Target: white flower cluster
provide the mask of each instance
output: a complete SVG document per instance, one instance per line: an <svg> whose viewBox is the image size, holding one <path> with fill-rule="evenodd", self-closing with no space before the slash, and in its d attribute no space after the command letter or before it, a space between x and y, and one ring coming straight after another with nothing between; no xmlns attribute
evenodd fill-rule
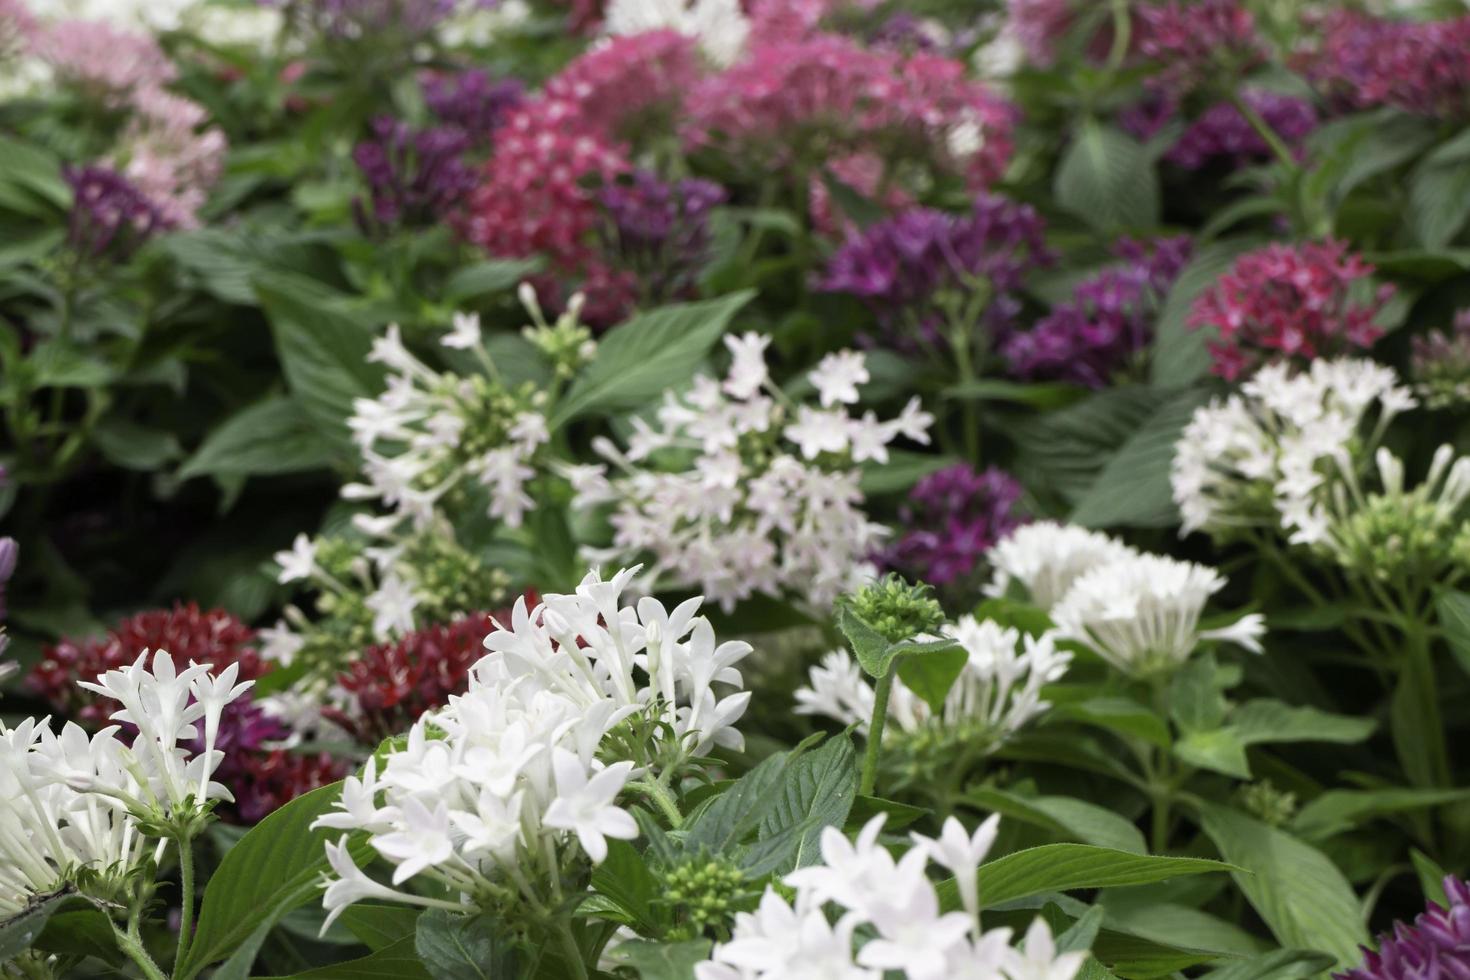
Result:
<svg viewBox="0 0 1470 980"><path fill-rule="evenodd" d="M1204 640L1232 642L1260 653L1259 637L1266 631L1262 615L1249 613L1225 628L1200 630L1200 619L1206 602L1227 584L1215 570L1195 563L1144 553L1099 533L1046 521L1019 527L989 553L997 572L987 592L998 597L1018 588L1030 602L1048 612L1057 629L1057 638L1081 642L1121 672L1136 676L1152 676L1182 664Z"/></svg>
<svg viewBox="0 0 1470 980"><path fill-rule="evenodd" d="M492 363L482 344L478 316L456 315L453 330L442 339L445 346L473 351L487 368L487 373L468 376L433 371L405 348L396 324L374 342L368 360L384 363L391 372L384 392L375 399L357 398L348 424L362 457L365 482L344 485L343 497L356 500L379 500L392 511L392 523L410 518L418 527L429 523L444 495L478 485L488 496L487 512L508 526L517 528L534 502L524 487L535 474L534 457L550 436L538 392L511 389L496 380Z"/></svg>
<svg viewBox="0 0 1470 980"><path fill-rule="evenodd" d="M1083 951L1058 953L1049 926L1039 915L1027 931L1021 950L1011 946L1011 928L981 929L976 871L995 840L999 818L992 816L971 836L955 818L948 818L937 840L913 834L914 846L897 861L878 840L885 817L874 817L851 843L837 828L827 827L820 838L823 863L789 873L783 881L797 892L791 904L773 888L768 888L755 912L738 914L730 940L715 947L711 961L696 965L696 980L882 980L886 977L931 980L970 978L977 980L1073 980L1088 955ZM942 912L938 893L926 874L931 860L954 874L965 911ZM834 918L827 913L829 903L841 910Z"/></svg>
<svg viewBox="0 0 1470 980"><path fill-rule="evenodd" d="M718 67L727 67L737 61L744 51L752 27L738 0L611 0L605 11L604 26L606 33L613 36L628 35L663 29L673 30L695 39L706 57Z"/></svg>
<svg viewBox="0 0 1470 980"><path fill-rule="evenodd" d="M1249 528L1277 528L1294 544L1316 545L1328 537L1330 520L1327 508L1330 482L1343 472L1355 472L1367 461L1391 418L1417 404L1391 369L1363 359L1315 360L1309 369L1296 373L1286 364L1266 366L1241 386L1241 392L1197 410L1176 446L1171 475L1174 499L1183 517L1182 534L1200 529L1215 536Z"/></svg>
<svg viewBox="0 0 1470 980"><path fill-rule="evenodd" d="M596 560L627 562L651 555L650 577L665 576L696 588L727 609L756 593L779 595L787 589L824 609L872 573L866 561L886 531L865 516L857 463L888 460L888 445L900 436L926 445L932 418L914 397L894 420L880 421L870 409L861 416L849 413L869 375L863 354L848 350L827 355L807 376L820 405L796 404L770 381L764 356L770 338L752 333L724 340L734 359L724 382L700 374L683 397L670 393L656 415L657 426L637 418L625 452L605 438L593 447L616 468L610 476L605 465L567 468L581 508L612 502L613 547L591 555Z"/></svg>
<svg viewBox="0 0 1470 980"><path fill-rule="evenodd" d="M178 830L207 813L210 800L231 800L228 790L211 779L224 754L214 748L222 709L254 683L235 684L239 665L232 664L215 676L208 665L193 664L178 673L169 653L156 651L150 671L146 652L133 664L79 685L122 705L110 718L138 730L130 742L118 737L120 726L110 726L91 736L69 721L58 736L44 723L29 717L12 729L0 725L0 914L11 915L24 908L28 897L50 891L84 868L115 884L145 857L161 858L166 842L148 837L165 825ZM195 755L182 745L201 737L205 748Z"/></svg>
<svg viewBox="0 0 1470 980"><path fill-rule="evenodd" d="M944 634L957 639L969 657L938 716L898 678L893 684L888 709L888 722L909 735L933 726L962 735L967 743L982 752L991 752L1050 705L1041 699L1041 687L1064 676L1072 655L1057 649L1051 636L1023 636L1019 630L965 615L956 624L943 627ZM866 727L872 716L875 694L860 668L844 649L830 652L810 671L809 686L796 690L797 713L826 715L844 724Z"/></svg>
<svg viewBox="0 0 1470 980"><path fill-rule="evenodd" d="M522 896L535 903L549 900L535 889L560 879L574 858L571 839L593 863L605 859L608 840L636 837L636 822L615 802L630 781L673 777L677 768L712 744L740 746L742 737L733 726L748 705L747 692L717 696L713 686L739 687L742 678L733 665L751 650L745 643L716 644L709 621L696 615L701 600L692 598L671 611L647 597L634 607L619 607L636 567L604 580L590 573L573 595L550 595L532 610L520 599L510 624L485 639L489 654L473 667L468 690L441 711L424 716L411 730L405 748L389 753L380 772L371 760L360 777L347 778L339 811L320 818L317 825L370 834L373 848L395 866L394 885L423 874L484 909ZM345 838L327 850L335 873L323 901L333 918L355 901L378 897L427 906L463 907L401 892L370 880L351 860ZM618 730L638 733L621 739Z"/></svg>

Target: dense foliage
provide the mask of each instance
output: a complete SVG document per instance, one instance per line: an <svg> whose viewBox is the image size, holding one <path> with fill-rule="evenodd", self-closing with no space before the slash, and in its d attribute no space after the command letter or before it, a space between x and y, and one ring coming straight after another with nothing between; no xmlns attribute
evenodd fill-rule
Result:
<svg viewBox="0 0 1470 980"><path fill-rule="evenodd" d="M1470 211L1470 12L1457 0L1390 3L1287 0L0 0L0 766L0 975L588 980L1056 980L1470 979L1470 715Z"/></svg>

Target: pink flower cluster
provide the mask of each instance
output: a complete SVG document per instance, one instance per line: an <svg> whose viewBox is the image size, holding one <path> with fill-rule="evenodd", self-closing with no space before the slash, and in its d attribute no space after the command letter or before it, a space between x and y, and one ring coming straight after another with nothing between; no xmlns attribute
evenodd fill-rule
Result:
<svg viewBox="0 0 1470 980"><path fill-rule="evenodd" d="M1374 270L1356 254L1349 253L1346 243L1331 239L1294 245L1274 244L1243 254L1215 284L1196 299L1187 320L1191 329L1217 328L1219 338L1210 342L1214 373L1231 381L1268 362L1290 358L1313 359L1371 346L1383 332L1373 322L1394 289L1385 284L1373 292L1366 282Z"/></svg>
<svg viewBox="0 0 1470 980"><path fill-rule="evenodd" d="M660 30L613 38L575 59L545 85L545 98L576 106L587 122L602 126L608 136L629 136L632 127L653 124L666 128L701 74L701 59L694 40L672 30Z"/></svg>
<svg viewBox="0 0 1470 980"><path fill-rule="evenodd" d="M927 52L910 55L890 50L870 50L844 36L817 34L803 40L753 45L745 60L701 83L690 96L683 136L688 145L750 155L775 167L806 159L863 153L881 146L911 152L967 178L972 189L981 189L998 177L1011 156L1014 110L986 87L967 78L961 62Z"/></svg>
<svg viewBox="0 0 1470 980"><path fill-rule="evenodd" d="M176 70L150 35L120 29L104 22L69 20L35 27L30 33L30 52L50 66L61 80L81 88L93 97L113 105L123 104L137 92L161 87L176 78Z"/></svg>
<svg viewBox="0 0 1470 980"><path fill-rule="evenodd" d="M124 176L154 203L169 226L189 229L198 225L197 213L222 170L227 143L222 131L216 127L203 128L208 115L201 105L157 88L142 89L133 99L135 113L125 129L117 154Z"/></svg>
<svg viewBox="0 0 1470 980"><path fill-rule="evenodd" d="M1163 71L1156 84L1175 91L1199 87L1224 69L1228 75L1256 64L1263 56L1262 43L1256 31L1253 17L1238 0L1168 0L1164 3L1139 5L1136 10L1139 35L1138 50L1144 57L1160 64Z"/></svg>
<svg viewBox="0 0 1470 980"><path fill-rule="evenodd" d="M1055 60L1057 44L1072 26L1074 19L1071 0L1010 0L1007 4L1007 24L1026 56L1028 62L1036 67L1045 68L1051 66Z"/></svg>
<svg viewBox="0 0 1470 980"><path fill-rule="evenodd" d="M0 61L13 57L22 52L36 29L34 21L22 0L0 0Z"/></svg>
<svg viewBox="0 0 1470 980"><path fill-rule="evenodd" d="M1304 71L1328 97L1352 109L1391 105L1415 114L1455 121L1470 116L1470 14L1444 21L1416 22L1389 20L1354 11L1337 10L1320 22L1320 40L1313 50L1303 52L1299 60Z"/></svg>

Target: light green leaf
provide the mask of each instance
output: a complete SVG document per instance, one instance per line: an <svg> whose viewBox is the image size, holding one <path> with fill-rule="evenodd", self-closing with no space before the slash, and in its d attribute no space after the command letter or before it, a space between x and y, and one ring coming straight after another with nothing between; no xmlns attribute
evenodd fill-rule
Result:
<svg viewBox="0 0 1470 980"><path fill-rule="evenodd" d="M595 358L578 377L556 407L549 424L554 429L586 414L616 412L636 408L654 399L672 386L686 381L719 340L735 314L753 297L753 292L746 290L713 300L667 306L641 313L602 336Z"/></svg>
<svg viewBox="0 0 1470 980"><path fill-rule="evenodd" d="M1224 859L1244 870L1232 873L1237 884L1282 946L1322 951L1336 957L1339 967L1357 962L1359 947L1369 942L1360 904L1350 884L1333 862L1314 847L1284 831L1269 826L1233 809L1202 802L1200 808L1204 830L1220 850Z"/></svg>
<svg viewBox="0 0 1470 980"><path fill-rule="evenodd" d="M1189 875L1233 870L1231 865L1206 859L1150 856L1083 844L1050 844L1017 852L988 863L979 869L979 891L982 905L987 908L1050 892L1141 885ZM948 882L942 887L952 893L954 882Z"/></svg>
<svg viewBox="0 0 1470 980"><path fill-rule="evenodd" d="M1160 193L1155 163L1142 145L1120 130L1090 118L1084 120L1058 165L1053 192L1058 203L1100 231L1111 231L1126 227L1149 228L1159 223Z"/></svg>
<svg viewBox="0 0 1470 980"><path fill-rule="evenodd" d="M708 959L712 946L709 940L702 939L671 943L635 939L618 943L609 954L613 961L636 970L640 980L693 980L695 964Z"/></svg>
<svg viewBox="0 0 1470 980"><path fill-rule="evenodd" d="M1254 699L1237 708L1230 714L1230 725L1243 745L1264 743L1307 742L1358 743L1368 738L1377 727L1374 719L1329 713L1312 707L1292 706L1275 699Z"/></svg>
<svg viewBox="0 0 1470 980"><path fill-rule="evenodd" d="M1082 843L1138 854L1147 854L1147 848L1143 835L1132 822L1108 809L1082 800L1063 796L1026 796L985 786L966 791L965 798L981 808L1042 827L1059 835L1071 837Z"/></svg>
<svg viewBox="0 0 1470 980"><path fill-rule="evenodd" d="M850 738L844 735L832 738L816 750L803 754L784 770L775 788L771 807L763 816L758 829L758 840L768 845L770 856L768 873L782 873L811 864L819 859L817 843L823 829L829 826L843 827L855 799L859 780L856 751ZM769 842L784 842L784 846L775 849Z"/></svg>
<svg viewBox="0 0 1470 980"><path fill-rule="evenodd" d="M941 712L950 691L968 663L968 652L956 643L932 648L899 656L897 663L897 675L907 688L927 704L936 715Z"/></svg>
<svg viewBox="0 0 1470 980"><path fill-rule="evenodd" d="M1232 963L1203 975L1199 980L1299 980L1320 975L1334 964L1333 957L1317 952L1295 949L1282 949L1258 955Z"/></svg>
<svg viewBox="0 0 1470 980"><path fill-rule="evenodd" d="M1233 729L1228 727L1209 731L1190 732L1174 744L1173 755L1191 765L1242 779L1249 779L1251 774L1245 751L1245 745Z"/></svg>
<svg viewBox="0 0 1470 980"><path fill-rule="evenodd" d="M539 270L543 263L538 259L493 259L483 261L460 269L451 275L445 283L442 292L443 301L451 306L460 305L489 294L500 292L516 287L519 283Z"/></svg>
<svg viewBox="0 0 1470 980"><path fill-rule="evenodd" d="M421 911L417 906L385 905L359 901L343 910L339 920L346 928L372 951L377 951L404 939L414 937Z"/></svg>
<svg viewBox="0 0 1470 980"><path fill-rule="evenodd" d="M1240 254L1260 244L1261 240L1254 237L1243 236L1216 240L1199 249L1175 282L1160 312L1156 325L1151 380L1153 385L1163 388L1175 388L1193 383L1208 372L1211 361L1206 344L1214 332L1207 329L1196 330L1186 326L1189 312L1197 297L1226 271Z"/></svg>
<svg viewBox="0 0 1470 980"><path fill-rule="evenodd" d="M1073 522L1089 527L1164 527L1178 523L1178 512L1173 500L1170 471L1179 437L1195 411L1207 400L1207 392L1190 390L1176 394L1127 439L1103 468L1092 485L1077 503L1071 517Z"/></svg>
<svg viewBox="0 0 1470 980"><path fill-rule="evenodd" d="M1313 840L1321 840L1339 833L1349 831L1366 822L1380 817L1461 802L1470 799L1470 789L1419 789L1400 787L1389 787L1369 790L1331 790L1310 801L1296 813L1290 828L1300 836Z"/></svg>

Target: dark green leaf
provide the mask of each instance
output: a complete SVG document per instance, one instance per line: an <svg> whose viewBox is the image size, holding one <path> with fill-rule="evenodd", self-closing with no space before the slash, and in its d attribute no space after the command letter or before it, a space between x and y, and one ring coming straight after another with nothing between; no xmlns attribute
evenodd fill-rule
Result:
<svg viewBox="0 0 1470 980"><path fill-rule="evenodd" d="M993 907L1031 896L1060 891L1142 885L1183 876L1232 870L1230 865L1206 859L1150 856L1083 844L1049 844L1010 854L982 866L979 871L980 899L984 907ZM952 892L954 883L948 881L943 888Z"/></svg>
<svg viewBox="0 0 1470 980"><path fill-rule="evenodd" d="M165 464L182 457L182 448L174 434L164 430L147 428L126 419L114 416L104 418L93 431L93 438L99 449L109 461L122 468L146 472L162 468Z"/></svg>
<svg viewBox="0 0 1470 980"><path fill-rule="evenodd" d="M1170 473L1176 443L1195 410L1207 400L1207 392L1189 390L1176 395L1165 404L1124 443L1102 469L1096 480L1077 504L1072 516L1074 522L1090 527L1164 527L1178 523L1178 512L1173 500Z"/></svg>
<svg viewBox="0 0 1470 980"><path fill-rule="evenodd" d="M1275 699L1257 699L1245 703L1231 713L1230 726L1243 744L1299 742L1315 741L1352 744L1363 741L1371 735L1377 726L1373 719L1329 713L1310 707L1295 707Z"/></svg>
<svg viewBox="0 0 1470 980"><path fill-rule="evenodd" d="M468 301L516 287L519 283L540 269L543 263L538 259L513 260L509 259L485 260L458 270L445 282L442 293L443 302L452 306L463 305Z"/></svg>
<svg viewBox="0 0 1470 980"><path fill-rule="evenodd" d="M372 951L377 951L402 940L414 936L422 909L414 906L382 905L359 901L343 910L339 920L355 936Z"/></svg>
<svg viewBox="0 0 1470 980"><path fill-rule="evenodd" d="M1389 787L1367 790L1331 790L1312 800L1299 810L1292 821L1291 830L1306 839L1319 840L1354 828L1368 821L1384 816L1462 802L1470 798L1470 789L1417 789L1401 787Z"/></svg>
<svg viewBox="0 0 1470 980"><path fill-rule="evenodd" d="M610 958L616 962L636 970L640 980L693 980L695 964L708 959L712 944L703 939L672 943L662 943L635 939L620 943L611 951Z"/></svg>
<svg viewBox="0 0 1470 980"><path fill-rule="evenodd" d="M1458 590L1446 590L1436 595L1435 608L1440 625L1443 630L1452 654L1463 671L1470 675L1470 595Z"/></svg>
<svg viewBox="0 0 1470 980"><path fill-rule="evenodd" d="M441 909L429 909L419 915L414 940L414 949L428 974L435 980L497 980L514 976L516 971L514 951L510 943L498 934L491 919L486 914L472 915L457 914Z"/></svg>
<svg viewBox="0 0 1470 980"><path fill-rule="evenodd" d="M594 869L591 884L594 891L606 897L621 914L622 922L645 934L660 934L664 925L656 914L655 905L660 896L660 883L649 869L642 855L630 844L624 841L610 841L607 858Z"/></svg>
<svg viewBox="0 0 1470 980"><path fill-rule="evenodd" d="M968 652L961 646L954 644L901 656L898 660L897 673L899 679L937 714L941 713L948 694L968 663Z"/></svg>
<svg viewBox="0 0 1470 980"><path fill-rule="evenodd" d="M46 927L50 918L70 902L76 901L76 890L69 885L56 892L33 897L22 911L0 922L0 964L7 962L30 948Z"/></svg>
<svg viewBox="0 0 1470 980"><path fill-rule="evenodd" d="M759 823L758 842L767 845L769 873L782 873L819 861L817 842L823 829L829 826L843 827L856 797L859 778L856 752L850 739L844 735L832 738L819 748L801 756L783 771L771 807Z"/></svg>
<svg viewBox="0 0 1470 980"><path fill-rule="evenodd" d="M426 970L417 955L413 937L408 937L361 958L308 970L285 978L277 977L268 980L438 980Z"/></svg>
<svg viewBox="0 0 1470 980"><path fill-rule="evenodd" d="M1281 949L1244 959L1204 974L1200 980L1299 980L1320 975L1334 964L1333 957L1320 953L1295 949Z"/></svg>
<svg viewBox="0 0 1470 980"><path fill-rule="evenodd" d="M967 791L964 798L982 809L999 813L1008 818L1019 819L1086 844L1139 854L1147 854L1147 848L1142 834L1132 822L1104 807L1081 800L1063 796L1026 796L994 788L981 787Z"/></svg>
<svg viewBox="0 0 1470 980"><path fill-rule="evenodd" d="M1158 224L1160 208L1159 182L1154 162L1143 146L1119 129L1087 118L1082 124L1058 165L1053 192L1058 203L1100 231L1112 231L1123 227L1148 228Z"/></svg>
<svg viewBox="0 0 1470 980"><path fill-rule="evenodd" d="M290 397L270 396L233 415L212 432L180 469L181 478L187 479L199 476L244 476L275 475L313 470L329 466L333 458L333 446L322 438L316 426Z"/></svg>

